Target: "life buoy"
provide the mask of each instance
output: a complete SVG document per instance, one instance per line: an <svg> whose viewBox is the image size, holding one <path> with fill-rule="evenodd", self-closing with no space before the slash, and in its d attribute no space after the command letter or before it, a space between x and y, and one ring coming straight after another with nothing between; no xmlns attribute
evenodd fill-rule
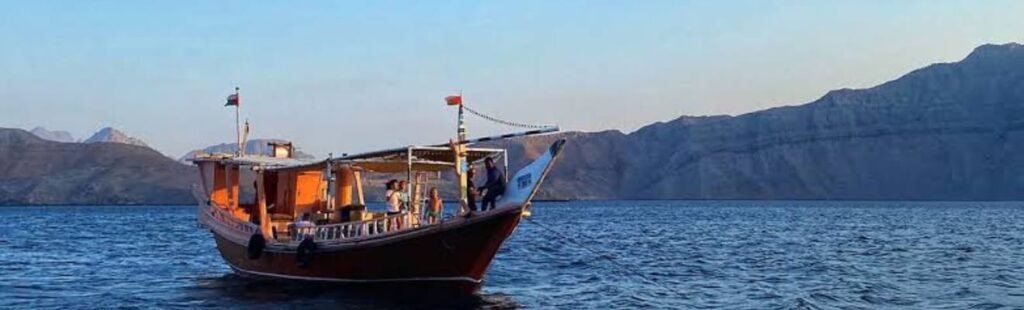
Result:
<svg viewBox="0 0 1024 310"><path fill-rule="evenodd" d="M264 250L266 245L266 241L263 236L259 233L252 235L249 240L247 248L247 257L254 260L259 258Z"/></svg>
<svg viewBox="0 0 1024 310"><path fill-rule="evenodd" d="M305 238L300 244L296 252L296 264L300 267L304 268L309 266L312 260L314 254L317 248L317 246L312 238Z"/></svg>

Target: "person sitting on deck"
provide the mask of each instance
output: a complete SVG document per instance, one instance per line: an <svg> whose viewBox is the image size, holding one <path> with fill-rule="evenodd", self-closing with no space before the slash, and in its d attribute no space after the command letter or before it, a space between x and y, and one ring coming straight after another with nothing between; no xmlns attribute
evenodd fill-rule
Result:
<svg viewBox="0 0 1024 310"><path fill-rule="evenodd" d="M487 171L487 182L480 188L480 192L486 190L481 207L481 210L488 210L496 208L496 199L504 193L506 184L504 174L496 165L493 159L489 157L485 159L485 164Z"/></svg>
<svg viewBox="0 0 1024 310"><path fill-rule="evenodd" d="M443 206L443 202L440 196L439 191L435 186L430 189L429 204L429 209L426 215L428 223L431 224L437 223L440 218Z"/></svg>
<svg viewBox="0 0 1024 310"><path fill-rule="evenodd" d="M310 221L310 213L303 213L300 220L294 222L293 225L294 229L293 238L295 240L302 240L313 237L316 225Z"/></svg>

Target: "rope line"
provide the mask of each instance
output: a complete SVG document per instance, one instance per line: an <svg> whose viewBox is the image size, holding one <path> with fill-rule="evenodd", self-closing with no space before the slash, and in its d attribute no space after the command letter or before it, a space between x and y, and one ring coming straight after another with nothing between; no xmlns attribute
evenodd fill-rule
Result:
<svg viewBox="0 0 1024 310"><path fill-rule="evenodd" d="M552 233L566 242L571 243L590 252L607 261L622 272L635 276L646 282L657 285L671 294L679 296L683 296L674 289L661 282L656 281L651 279L645 275L634 270L626 266L621 264L608 254L603 253L589 247L583 243L569 237L554 229L535 221L530 217L525 217L526 220Z"/></svg>
<svg viewBox="0 0 1024 310"><path fill-rule="evenodd" d="M508 126L515 127L530 129L539 129L552 127L545 125L540 125L528 124L513 122L504 120L489 116L479 112L472 109L467 106L463 105L464 109L474 115L489 121L501 124Z"/></svg>

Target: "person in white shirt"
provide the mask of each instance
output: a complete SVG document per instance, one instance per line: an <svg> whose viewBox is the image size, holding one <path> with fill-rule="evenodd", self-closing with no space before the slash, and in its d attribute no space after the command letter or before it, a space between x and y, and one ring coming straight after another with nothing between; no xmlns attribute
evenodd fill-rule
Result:
<svg viewBox="0 0 1024 310"><path fill-rule="evenodd" d="M304 213L299 221L294 222L293 225L295 230L294 239L297 240L303 240L307 238L312 238L314 234L316 225L310 221L310 213Z"/></svg>
<svg viewBox="0 0 1024 310"><path fill-rule="evenodd" d="M385 200L388 206L387 216L395 216L401 214L402 208L401 193L398 189L398 181L393 179L386 183ZM397 218L388 221L388 225L394 229L400 229L402 225L401 220Z"/></svg>
<svg viewBox="0 0 1024 310"><path fill-rule="evenodd" d="M397 190L398 194L402 212L403 211L408 211L411 209L410 198L407 191L408 183L406 180L402 180L397 183L396 192Z"/></svg>
<svg viewBox="0 0 1024 310"><path fill-rule="evenodd" d="M397 188L398 180L391 180L386 183L385 200L386 204L387 202L388 209L387 211L388 215L394 215L400 213L401 209L401 195Z"/></svg>

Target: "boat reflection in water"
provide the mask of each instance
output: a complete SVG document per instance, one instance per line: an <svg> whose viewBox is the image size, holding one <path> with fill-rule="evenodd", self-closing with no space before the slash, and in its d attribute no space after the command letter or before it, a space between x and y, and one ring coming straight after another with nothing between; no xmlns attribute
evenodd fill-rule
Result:
<svg viewBox="0 0 1024 310"><path fill-rule="evenodd" d="M528 212L531 201L564 145L564 140L556 141L541 155L510 177L495 208L486 211L468 212L434 220L426 218L425 192L431 184L453 183L464 200L467 187L466 167L489 159L503 158L507 172L507 152L503 149L468 147L475 142L555 131L555 128L474 140L465 139L460 100L460 137L447 144L405 147L314 161L294 159L291 144L274 144L272 156L229 155L219 154L198 156L191 161L198 167L201 183L193 190L198 202L198 222L211 231L221 256L237 274L252 278L346 284L357 287L422 290L427 288L471 292L479 289L487 269L498 250ZM402 193L408 198L405 212L374 213L366 210L363 183L367 174L401 174L410 185ZM454 180L439 177L445 172L455 172Z"/></svg>
<svg viewBox="0 0 1024 310"><path fill-rule="evenodd" d="M342 284L304 281L282 281L270 279L254 279L231 274L218 277L199 280L189 292L188 299L198 301L203 307L241 307L279 305L285 304L289 307L340 308L420 308L463 309L486 308L520 308L519 304L509 296L501 294L466 294L460 291L440 290L428 286L406 287Z"/></svg>

